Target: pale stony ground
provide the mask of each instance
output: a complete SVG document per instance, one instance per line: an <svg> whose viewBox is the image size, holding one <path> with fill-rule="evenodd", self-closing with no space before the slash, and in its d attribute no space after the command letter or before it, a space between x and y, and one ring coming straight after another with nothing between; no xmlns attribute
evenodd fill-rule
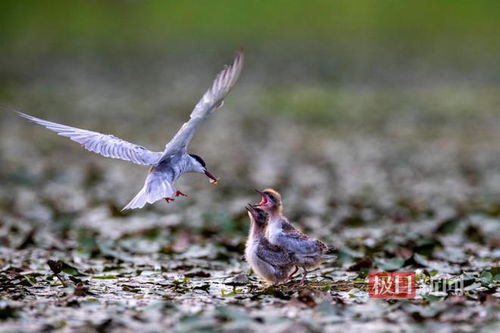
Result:
<svg viewBox="0 0 500 333"><path fill-rule="evenodd" d="M408 74L426 84L399 84L395 74L392 85L375 80L345 79L330 82L314 64L286 62L276 67L276 58L259 66L259 59L249 58L248 69L222 109L199 131L190 150L203 156L221 182L213 187L202 175L187 175L178 185L188 196L168 205L162 201L145 209L124 214L119 211L142 185L147 168L93 155L76 144L17 118L8 107L64 123L105 132L159 150L179 127L223 60L202 61L174 59L147 62L74 60L30 64L15 61L2 69L2 105L0 122L0 332L71 331L227 331L242 332L269 329L274 332L343 331L498 331L500 215L500 102L495 81L474 84L456 77L437 80L430 73ZM244 205L259 200L252 189L273 186L282 192L288 217L304 230L338 248L337 259L311 274L309 285L290 284L268 289L250 272L242 257L248 225ZM419 278L431 275L453 278L464 272L479 274L466 280L468 291L462 296L435 294L411 300L376 300L368 298L365 276L369 270L417 270ZM48 260L62 260L64 288L48 266ZM274 67L279 74L273 77L266 74Z"/></svg>

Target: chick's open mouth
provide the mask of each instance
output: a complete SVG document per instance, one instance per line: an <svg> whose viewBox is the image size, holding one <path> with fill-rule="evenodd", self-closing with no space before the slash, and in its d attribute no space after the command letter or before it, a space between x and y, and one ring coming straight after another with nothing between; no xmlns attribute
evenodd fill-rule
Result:
<svg viewBox="0 0 500 333"><path fill-rule="evenodd" d="M267 205L268 201L267 197L266 196L263 192L256 190L261 196L261 201L257 204L254 206L263 206Z"/></svg>

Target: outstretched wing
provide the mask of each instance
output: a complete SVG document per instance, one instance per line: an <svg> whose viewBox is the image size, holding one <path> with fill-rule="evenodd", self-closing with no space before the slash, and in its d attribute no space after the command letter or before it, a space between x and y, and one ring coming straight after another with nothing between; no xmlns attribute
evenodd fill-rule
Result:
<svg viewBox="0 0 500 333"><path fill-rule="evenodd" d="M235 84L240 74L243 65L244 57L242 52L238 52L232 64L226 67L218 74L211 87L207 90L190 115L190 120L187 121L175 135L171 141L165 146L164 156L176 150L185 150L186 148L200 124L215 110L223 104L223 100L227 95Z"/></svg>
<svg viewBox="0 0 500 333"><path fill-rule="evenodd" d="M79 143L86 149L106 157L120 159L130 161L137 164L146 165L155 165L160 159L163 153L150 151L143 147L120 139L114 136L68 126L44 120L20 112L16 112L21 116L50 130L55 132L59 135L67 137L74 141Z"/></svg>

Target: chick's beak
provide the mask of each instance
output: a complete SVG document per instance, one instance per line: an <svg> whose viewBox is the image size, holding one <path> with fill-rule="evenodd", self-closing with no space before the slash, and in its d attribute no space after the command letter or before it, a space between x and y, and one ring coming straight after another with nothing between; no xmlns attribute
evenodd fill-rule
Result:
<svg viewBox="0 0 500 333"><path fill-rule="evenodd" d="M212 173L205 169L205 171L204 172L207 177L210 178L210 183L215 184L219 181L218 180Z"/></svg>
<svg viewBox="0 0 500 333"><path fill-rule="evenodd" d="M258 204L254 205L258 207L265 206L268 202L267 198L265 194L265 193L256 189L254 190L261 195L261 200Z"/></svg>
<svg viewBox="0 0 500 333"><path fill-rule="evenodd" d="M255 216L255 209L253 205L249 204L247 204L246 208L249 213L253 216Z"/></svg>

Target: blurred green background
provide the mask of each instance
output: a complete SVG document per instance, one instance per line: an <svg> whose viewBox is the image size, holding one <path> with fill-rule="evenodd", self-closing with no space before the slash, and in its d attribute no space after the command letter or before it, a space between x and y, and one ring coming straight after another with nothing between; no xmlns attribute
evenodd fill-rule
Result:
<svg viewBox="0 0 500 333"><path fill-rule="evenodd" d="M165 62L174 66L187 59L210 62L241 47L249 54L246 75L265 73L258 78L262 85L270 84L269 109L308 114L308 118L319 119L347 110L351 116L357 114L351 101L354 91L345 88L350 84L370 87L369 92L356 90L363 100L389 99L389 106L384 112L393 110L402 100L393 97L404 87L413 87L403 98L411 105L413 99L429 99L427 87L447 99L458 94L470 96L469 85L475 90L472 98L458 98L454 113L471 108L466 105L482 100L479 113L492 111L490 106L497 103L496 95L500 74L500 3L496 1L230 1L10 1L0 3L0 43L2 50L0 69L0 96L5 104L10 104L20 79L30 80L44 66L58 66L65 61L74 67L82 64L82 58L108 62L103 64L119 72L116 63L123 59L122 67L143 67L154 72L152 62L169 57ZM357 112L363 115L375 113L369 107ZM428 107L432 113L441 107ZM376 95L371 94L373 86L377 88Z"/></svg>
<svg viewBox="0 0 500 333"><path fill-rule="evenodd" d="M351 46L391 47L401 51L421 53L427 50L459 50L477 54L483 51L495 52L499 50L500 4L496 1L309 1L202 1L157 1L153 0L105 1L59 1L46 2L40 1L2 1L0 9L1 26L0 36L7 46L33 51L38 50L56 49L71 51L92 48L99 50L147 48L151 47L176 48L175 43L214 45L234 44L250 47L263 44L286 44L298 47L315 44L333 48Z"/></svg>
<svg viewBox="0 0 500 333"><path fill-rule="evenodd" d="M243 107L254 113L304 120L312 124L346 128L361 127L375 131L417 129L421 133L451 126L454 133L482 135L498 125L500 76L500 3L496 1L274 1L130 1L2 1L0 5L0 43L2 51L0 66L0 104L49 117L56 113L93 113L101 117L114 117L113 109L130 118L155 115L161 110L170 109L168 116L182 118L208 83L192 77L208 77L239 48L243 48L248 56L241 84L247 98ZM184 86L185 96L175 93L158 97L177 83ZM101 92L105 89L117 91L111 98ZM88 100L78 105L75 100Z"/></svg>
<svg viewBox="0 0 500 333"><path fill-rule="evenodd" d="M111 122L119 115L135 123L156 121L145 131L122 124L150 142L163 135L165 126L173 131L205 89L214 73L240 47L247 54L244 73L228 106L237 107L240 113L257 117L263 114L273 117L304 121L312 126L321 126L351 133L353 128L394 135L417 133L419 138L446 130L464 142L477 138L488 141L497 139L500 101L500 3L496 1L266 1L128 1L1 1L0 6L0 105L64 121L76 118L85 126L112 131L117 126ZM1 119L14 120L10 113L2 112ZM97 128L90 119L99 119Z"/></svg>

